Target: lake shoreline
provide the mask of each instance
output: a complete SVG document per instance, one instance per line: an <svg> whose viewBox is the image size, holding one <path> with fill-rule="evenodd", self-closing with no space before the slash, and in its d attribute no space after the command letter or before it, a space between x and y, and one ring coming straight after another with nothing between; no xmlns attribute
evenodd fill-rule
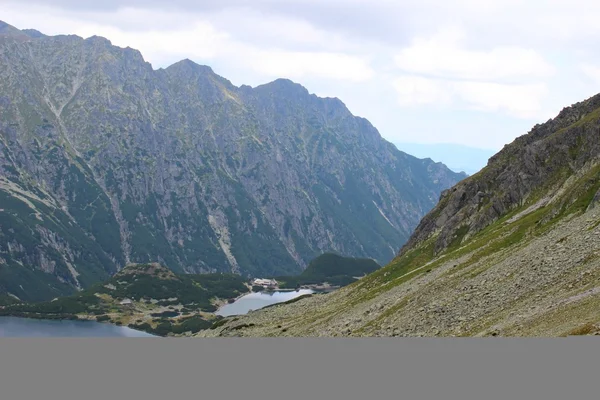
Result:
<svg viewBox="0 0 600 400"><path fill-rule="evenodd" d="M242 315L259 310L263 308L290 301L300 296L315 294L315 291L311 289L289 289L287 290L268 290L257 292L252 292L244 295L237 299L235 302L227 304L220 308L215 313L216 315L222 318L232 317L238 315ZM290 297L289 295L294 293L298 293L299 295Z"/></svg>
<svg viewBox="0 0 600 400"><path fill-rule="evenodd" d="M50 314L30 313L20 312L2 313L0 309L0 318L18 318L41 321L71 321L96 323L105 325L109 325L118 328L125 328L133 330L137 332L142 332L152 336L153 337L160 337L149 332L133 328L127 325L120 324L116 324L108 320L104 321L98 321L94 315L83 315L61 314Z"/></svg>
<svg viewBox="0 0 600 400"><path fill-rule="evenodd" d="M2 315L0 318L0 337L96 337L160 337L151 333L124 326L119 326L114 324L104 323L93 320L77 319L79 320L53 318L55 319ZM77 330L81 331L77 335Z"/></svg>
<svg viewBox="0 0 600 400"><path fill-rule="evenodd" d="M259 292L254 292L250 285L246 284L249 290L248 292L240 293L237 297L228 299L215 298L212 303L217 309L212 312L199 312L194 315L210 320L214 323L222 319L245 314L282 303L293 301L299 297L311 296L314 294L331 292L338 288L328 285L308 285L298 288L267 289ZM121 310L121 312L104 314L103 317L109 316L109 319L98 319L98 315L85 313L80 314L62 313L42 313L11 310L9 306L0 306L0 317L8 317L42 321L70 321L93 322L118 328L126 328L147 334L153 337L186 337L193 336L194 332L187 332L183 334L176 334L160 335L150 330L136 328L136 324L130 324L134 319L138 325L151 321L150 315L157 310L147 310L141 311L134 307L138 311L133 319L129 313L135 310ZM247 296L269 296L268 300L280 294L287 298L293 292L298 292L298 296L282 299L278 301L262 303L247 310L243 310L239 313L225 315L221 315L222 310ZM176 320L182 319L179 316Z"/></svg>
<svg viewBox="0 0 600 400"><path fill-rule="evenodd" d="M218 309L211 313L218 317L218 311L228 304L230 304L251 293L253 293L252 288L252 286L246 283L244 284L249 290L249 292L240 293L237 297L229 299L223 299L217 298L211 303ZM231 302L229 301L234 300Z"/></svg>

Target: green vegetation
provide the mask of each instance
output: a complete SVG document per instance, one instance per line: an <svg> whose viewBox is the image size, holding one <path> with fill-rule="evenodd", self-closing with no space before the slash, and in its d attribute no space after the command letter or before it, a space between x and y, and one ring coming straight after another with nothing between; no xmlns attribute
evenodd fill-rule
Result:
<svg viewBox="0 0 600 400"><path fill-rule="evenodd" d="M158 304L165 306L177 304L181 304L208 311L215 311L216 308L212 305L211 300L214 296L208 291L195 282L192 278L185 276L178 277L174 279L158 279L151 275L141 274L143 275L128 275L120 276L116 279L109 281L115 286L115 290L104 285L98 285L93 288L95 292L109 295L115 298L129 298L136 301L149 301L152 299L158 300Z"/></svg>
<svg viewBox="0 0 600 400"><path fill-rule="evenodd" d="M193 317L179 319L179 321L183 321L178 324L174 324L172 328L172 332L176 334L182 334L188 332L195 334L201 330L208 329L213 325L213 323L198 316L191 316Z"/></svg>
<svg viewBox="0 0 600 400"><path fill-rule="evenodd" d="M74 265L80 273L76 280L85 287L97 281L106 279L115 269L115 265L102 247L102 241L98 242L92 238L62 210L51 206L54 202L43 193L31 187L27 182L16 182L27 193L16 196L11 192L0 188L0 202L3 210L0 214L0 252L10 255L4 264L0 265L0 293L12 293L25 301L40 301L74 293L75 280L71 273L67 263ZM69 243L70 256L66 257L62 251L51 244L48 236L61 243ZM66 168L68 164L60 155L51 151L49 156L57 167ZM39 264L41 259L48 265L52 265L52 274L46 273L33 266ZM116 232L105 230L104 235L108 237L119 237L118 228ZM101 211L88 207L90 212L102 215ZM114 257L119 260L119 254L115 252ZM83 191L92 189L79 188ZM101 224L108 223L105 219Z"/></svg>
<svg viewBox="0 0 600 400"><path fill-rule="evenodd" d="M246 323L235 326L230 329L235 330L240 330L249 327L255 326L255 323L245 324Z"/></svg>
<svg viewBox="0 0 600 400"><path fill-rule="evenodd" d="M224 325L228 322L228 320L222 317L218 316L218 319L214 322L210 328L212 330Z"/></svg>
<svg viewBox="0 0 600 400"><path fill-rule="evenodd" d="M96 285L90 290L96 293L104 294L119 299L127 298L137 301L145 301L156 300L158 305L165 306L181 304L191 309L199 309L209 312L213 312L217 309L211 302L216 298L225 299L234 298L248 291L241 276L232 274L179 275L174 274L167 270L162 270L165 274L163 278L157 278L158 272L145 273L143 264L136 266L136 270L124 270L106 283Z"/></svg>
<svg viewBox="0 0 600 400"><path fill-rule="evenodd" d="M153 317L162 318L169 318L176 317L180 315L180 313L176 311L163 311L165 312L157 313L153 313L149 314Z"/></svg>
<svg viewBox="0 0 600 400"><path fill-rule="evenodd" d="M299 296L289 300L281 303L271 304L264 307L261 309L265 309L268 308L285 304L286 305L292 304L306 298L308 298L313 296L313 294L306 294Z"/></svg>
<svg viewBox="0 0 600 400"><path fill-rule="evenodd" d="M245 284L245 278L234 274L216 273L214 274L208 274L186 275L184 277L188 277L203 288L208 291L213 298L228 299L237 297L240 295L249 291Z"/></svg>
<svg viewBox="0 0 600 400"><path fill-rule="evenodd" d="M0 294L0 306L10 305L15 304L20 302L16 299L8 295Z"/></svg>
<svg viewBox="0 0 600 400"><path fill-rule="evenodd" d="M284 276L274 278L279 282L281 288L296 288L305 285L313 285L322 284L326 282L333 286L345 286L357 280L357 278L375 271L381 266L371 259L362 259L345 257L331 253L326 253L312 260L307 268L298 276Z"/></svg>
<svg viewBox="0 0 600 400"><path fill-rule="evenodd" d="M167 336L170 334L181 335L189 332L193 334L197 333L201 330L208 329L214 324L210 321L198 316L193 316L191 317L183 318L176 320L160 320L154 328L150 323L133 324L129 324L128 327L134 329L147 332L159 336Z"/></svg>
<svg viewBox="0 0 600 400"><path fill-rule="evenodd" d="M182 334L186 332L196 333L200 330L209 328L213 323L197 313L214 312L217 308L212 302L217 299L231 299L249 291L244 283L245 279L238 275L229 274L177 275L168 269L157 264L135 264L125 268L107 282L97 284L88 289L70 296L59 298L48 302L26 303L18 303L8 296L1 296L0 299L5 307L0 310L0 315L9 315L34 318L55 319L71 319L81 315L93 315L97 321L108 321L112 319L106 314L115 314L121 316L142 315L145 311L137 311L135 304L120 304L123 299L130 299L147 309L160 308L158 312L145 312L148 316L156 318L156 326L147 322L139 324L131 324L133 328L162 336L169 334ZM189 316L181 317L181 312L172 306L176 306Z"/></svg>
<svg viewBox="0 0 600 400"><path fill-rule="evenodd" d="M21 303L7 306L5 310L20 313L28 313L42 315L59 315L64 314L73 315L83 313L105 312L109 310L101 301L101 299L90 292L84 292L75 295L61 298L50 302L30 303Z"/></svg>
<svg viewBox="0 0 600 400"><path fill-rule="evenodd" d="M255 216L255 212L259 207L251 198L240 183L223 174L222 178L227 184L232 186L236 206L226 208L225 212L230 225L244 228L230 232L232 244L231 250L241 268L245 270L253 270L256 275L269 275L277 273L294 273L299 271L299 267L285 248L272 226L261 217L256 219L256 228L250 222Z"/></svg>

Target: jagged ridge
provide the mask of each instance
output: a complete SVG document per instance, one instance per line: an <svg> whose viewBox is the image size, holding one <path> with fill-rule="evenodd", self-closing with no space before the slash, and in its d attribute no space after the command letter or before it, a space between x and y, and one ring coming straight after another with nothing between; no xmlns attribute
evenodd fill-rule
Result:
<svg viewBox="0 0 600 400"><path fill-rule="evenodd" d="M225 271L257 276L299 273L314 256L329 250L350 256L374 258L380 263L389 262L422 216L433 206L441 191L465 177L429 160L419 160L395 149L367 120L353 116L340 100L318 98L299 85L284 79L254 88L248 86L236 87L207 67L184 60L164 69L154 70L135 49L116 47L102 37L46 36L5 26L0 35L0 209L0 291L27 300L48 299L108 278L127 263L157 261L181 273Z"/></svg>

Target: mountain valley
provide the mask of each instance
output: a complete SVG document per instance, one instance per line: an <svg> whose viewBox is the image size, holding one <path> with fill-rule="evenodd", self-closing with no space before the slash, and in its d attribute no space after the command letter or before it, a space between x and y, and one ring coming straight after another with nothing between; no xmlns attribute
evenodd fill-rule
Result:
<svg viewBox="0 0 600 400"><path fill-rule="evenodd" d="M74 293L110 278L127 264L157 262L179 273L234 273L252 277L299 274L314 257L326 252L373 259L381 265L390 261L424 215L435 205L441 192L466 177L437 162L418 159L396 149L367 120L353 116L338 98L318 98L300 85L283 78L257 87L235 86L206 67L187 60L155 71L136 49L115 47L106 39L95 36L86 39L73 35L48 36L34 30L20 30L0 21L0 295L27 301L42 301Z"/></svg>
<svg viewBox="0 0 600 400"><path fill-rule="evenodd" d="M224 321L220 330L199 332L204 336L558 336L600 334L600 94L566 108L554 119L535 126L528 134L518 138L493 157L484 169L444 192L437 206L424 217L409 240L391 263L362 279L331 294L303 299L292 306L280 305L241 317L236 321Z"/></svg>

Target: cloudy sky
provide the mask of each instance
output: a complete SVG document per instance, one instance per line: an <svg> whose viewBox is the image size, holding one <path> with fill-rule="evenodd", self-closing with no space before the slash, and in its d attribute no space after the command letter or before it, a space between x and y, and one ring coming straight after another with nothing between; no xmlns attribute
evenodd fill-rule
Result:
<svg viewBox="0 0 600 400"><path fill-rule="evenodd" d="M209 66L235 84L259 85L280 77L290 78L317 95L340 98L354 114L368 118L385 138L393 142L430 143L454 143L497 150L538 123L553 117L564 107L600 92L600 53L596 50L600 37L600 3L586 0L459 0L455 1L421 0L168 0L22 1L0 0L0 19L19 28L35 28L47 34L76 34L83 37L104 36L117 46L138 48L154 68L165 67L185 57Z"/></svg>

